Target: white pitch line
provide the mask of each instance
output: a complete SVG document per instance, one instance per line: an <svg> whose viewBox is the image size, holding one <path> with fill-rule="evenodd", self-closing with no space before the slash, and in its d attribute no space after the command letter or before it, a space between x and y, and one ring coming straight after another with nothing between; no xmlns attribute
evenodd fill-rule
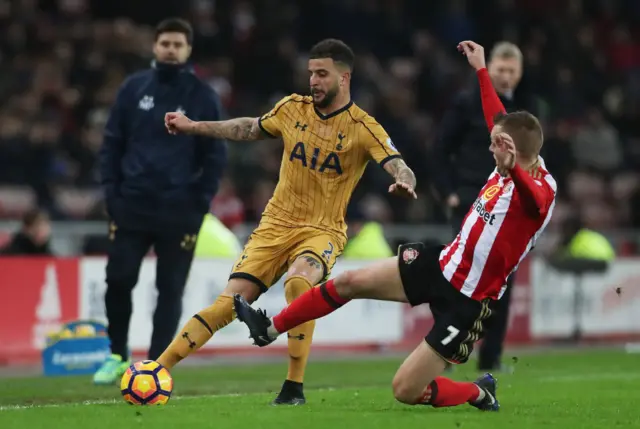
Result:
<svg viewBox="0 0 640 429"><path fill-rule="evenodd" d="M640 372L622 373L624 372L613 372L609 373L579 374L567 374L552 376L542 376L534 379L535 381L545 383L574 382L585 382L615 380L630 380L640 379ZM30 409L71 407L93 405L112 405L124 402L121 398L112 398L114 399L94 400L90 400L79 402L65 402L49 404L11 405L0 406L0 412ZM172 397L170 401L181 401L201 399L208 399L238 397L263 395L267 392L254 392L250 393L203 394L199 395L180 396ZM340 390L348 390L352 389L363 390L374 388L374 386L368 386L364 387L341 387ZM335 388L322 388L309 390L316 392L325 392L337 390Z"/></svg>
<svg viewBox="0 0 640 429"><path fill-rule="evenodd" d="M613 372L609 373L578 374L571 374L552 376L546 376L536 379L541 382L579 382L596 381L640 379L640 373L636 372L627 373L619 372Z"/></svg>
<svg viewBox="0 0 640 429"><path fill-rule="evenodd" d="M123 403L122 398L114 399L90 400L79 402L66 402L47 404L37 404L21 405L17 404L0 406L0 412L5 411L10 411L30 409L53 408L73 407L77 406L96 405L111 405ZM215 394L209 394L182 396L171 397L171 401L180 401L200 399L209 399L231 397L255 396L264 394L267 392L254 392L250 393L237 393ZM320 389L311 389L315 392L326 392L336 390L333 388L324 388ZM359 390L366 389L371 387L358 388Z"/></svg>
<svg viewBox="0 0 640 429"><path fill-rule="evenodd" d="M90 400L79 402L65 402L49 404L12 405L0 406L0 411L4 411L19 410L35 408L51 408L70 407L86 405L110 405L124 402L121 398L115 399ZM196 399L205 398L235 397L240 396L247 396L252 394L213 394L176 397L171 398L171 401Z"/></svg>

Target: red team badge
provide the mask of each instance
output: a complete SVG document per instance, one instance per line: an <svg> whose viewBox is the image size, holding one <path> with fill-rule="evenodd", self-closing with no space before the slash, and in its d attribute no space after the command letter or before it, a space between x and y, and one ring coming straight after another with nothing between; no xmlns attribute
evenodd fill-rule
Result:
<svg viewBox="0 0 640 429"><path fill-rule="evenodd" d="M416 249L410 248L406 248L403 252L402 256L403 260L406 264L410 264L417 259L419 253Z"/></svg>

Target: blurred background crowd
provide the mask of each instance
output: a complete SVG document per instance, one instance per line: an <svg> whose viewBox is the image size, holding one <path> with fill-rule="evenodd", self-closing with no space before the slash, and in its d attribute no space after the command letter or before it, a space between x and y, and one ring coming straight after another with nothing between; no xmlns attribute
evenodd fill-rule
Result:
<svg viewBox="0 0 640 429"><path fill-rule="evenodd" d="M473 39L489 48L500 39L518 43L524 55L525 73L518 90L535 94L546 132L543 156L560 186L554 223L578 214L587 226L599 229L640 228L640 7L638 0L454 0L440 1L410 0L205 0L110 2L95 0L0 0L0 218L15 218L36 205L47 210L55 220L105 219L96 165L104 124L118 88L127 74L150 65L155 23L168 16L179 15L191 20L196 32L193 60L198 73L218 91L229 116L257 116L269 110L277 99L292 92L308 93L306 49L323 37L336 37L352 45L357 55L353 87L353 100L372 115L385 127L416 173L420 201L409 206L387 198L388 177L379 169L369 168L349 208L348 218L407 224L445 223L445 206L432 185L429 170L430 153L440 119L456 90L476 83L472 71L456 50L458 40ZM230 168L211 209L229 227L257 221L274 188L281 158L281 145L273 142L230 143Z"/></svg>

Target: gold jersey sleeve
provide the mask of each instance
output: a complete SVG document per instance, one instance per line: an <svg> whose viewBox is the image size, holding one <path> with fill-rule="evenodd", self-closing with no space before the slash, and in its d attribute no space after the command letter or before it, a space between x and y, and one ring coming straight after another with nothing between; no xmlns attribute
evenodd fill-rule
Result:
<svg viewBox="0 0 640 429"><path fill-rule="evenodd" d="M290 113L287 105L292 102L298 101L301 97L295 94L292 94L283 98L275 104L275 106L270 111L259 118L259 125L262 131L270 137L273 138L277 138L282 137L282 130L290 119Z"/></svg>
<svg viewBox="0 0 640 429"><path fill-rule="evenodd" d="M383 127L372 116L366 115L361 119L360 138L358 139L373 160L382 166L387 162L393 159L402 157L400 153Z"/></svg>

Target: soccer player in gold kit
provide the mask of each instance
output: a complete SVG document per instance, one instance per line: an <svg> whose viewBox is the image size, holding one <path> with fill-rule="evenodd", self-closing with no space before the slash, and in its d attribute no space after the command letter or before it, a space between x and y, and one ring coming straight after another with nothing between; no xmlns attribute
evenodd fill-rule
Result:
<svg viewBox="0 0 640 429"><path fill-rule="evenodd" d="M259 118L240 118L216 122L196 122L177 112L167 113L165 119L167 129L171 134L181 133L194 134L239 141L252 141L267 138L283 138L284 152L277 187L263 214L259 225L250 236L242 254L234 265L226 289L211 306L194 315L157 361L169 369L207 342L216 331L229 324L234 319L233 296L238 293L251 303L286 273L285 294L288 303L327 277L346 243L345 213L352 193L362 175L369 160L374 160L395 179L388 192L415 199L415 176L406 164L381 125L351 101L350 83L354 60L354 53L344 42L328 38L311 48L309 63L311 97L293 94L280 100L270 112ZM289 370L281 391L273 404L305 404L302 384L315 324L313 320L288 332Z"/></svg>

